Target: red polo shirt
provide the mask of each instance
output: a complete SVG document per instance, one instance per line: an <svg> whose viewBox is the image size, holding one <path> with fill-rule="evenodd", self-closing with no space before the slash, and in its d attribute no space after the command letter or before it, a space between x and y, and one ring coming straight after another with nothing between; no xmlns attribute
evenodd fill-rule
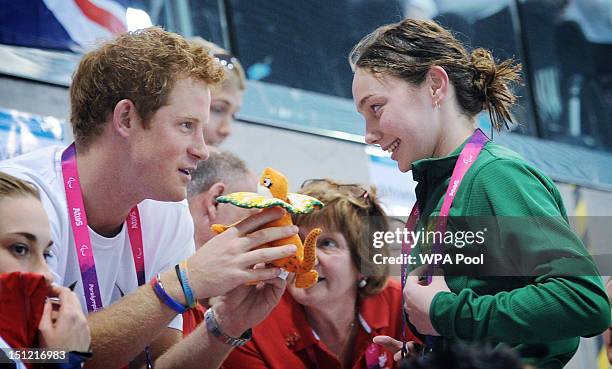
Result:
<svg viewBox="0 0 612 369"><path fill-rule="evenodd" d="M206 309L199 302L195 308L189 309L184 313L182 314L183 318L183 337L185 337L195 330L198 325L205 321L204 316Z"/></svg>
<svg viewBox="0 0 612 369"><path fill-rule="evenodd" d="M280 302L267 319L253 329L253 339L244 346L233 350L222 366L226 369L315 369L342 368L341 364L337 357L318 338L306 319L302 306L294 300L287 291ZM354 342L354 361L351 367L355 369L367 368L371 369L394 368L393 354L382 347L372 343L372 337L379 335L387 335L401 340L402 312L401 287L397 281L390 280L382 293L364 299L360 307L360 320ZM368 357L377 363L366 366L366 349L372 350ZM407 340L416 340L411 333L407 332Z"/></svg>

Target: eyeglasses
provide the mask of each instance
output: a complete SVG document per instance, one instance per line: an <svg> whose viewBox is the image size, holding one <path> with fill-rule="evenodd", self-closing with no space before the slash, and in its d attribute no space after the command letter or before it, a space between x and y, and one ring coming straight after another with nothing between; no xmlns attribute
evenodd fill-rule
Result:
<svg viewBox="0 0 612 369"><path fill-rule="evenodd" d="M213 57L215 61L219 63L222 67L226 68L229 70L233 70L237 62L236 58L229 54L213 54Z"/></svg>
<svg viewBox="0 0 612 369"><path fill-rule="evenodd" d="M306 179L302 184L300 188L303 188L308 185L316 183L321 182L334 186L339 190L344 191L352 196L356 198L361 198L366 199L369 197L369 193L367 189L363 188L360 184L339 184L332 181L328 179Z"/></svg>

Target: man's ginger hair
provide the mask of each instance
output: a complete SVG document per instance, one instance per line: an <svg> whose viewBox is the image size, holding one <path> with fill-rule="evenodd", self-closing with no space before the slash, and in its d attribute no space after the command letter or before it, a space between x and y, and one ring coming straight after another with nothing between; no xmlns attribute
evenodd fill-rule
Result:
<svg viewBox="0 0 612 369"><path fill-rule="evenodd" d="M165 31L158 27L150 27L136 31L124 33L83 56L74 75L70 90L71 110L71 122L76 142L81 147L87 147L95 137L101 134L117 103L123 99L128 99L133 102L145 128L147 128L149 119L160 108L168 103L169 96L177 80L185 78L193 78L212 85L221 81L224 74L223 68L212 60L208 49L202 46L189 43L180 35Z"/></svg>

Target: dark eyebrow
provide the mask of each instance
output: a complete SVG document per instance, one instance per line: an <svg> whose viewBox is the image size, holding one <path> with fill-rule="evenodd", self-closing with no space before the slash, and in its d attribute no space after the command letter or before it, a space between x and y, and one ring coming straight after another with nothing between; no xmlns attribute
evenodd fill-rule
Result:
<svg viewBox="0 0 612 369"><path fill-rule="evenodd" d="M38 240L36 236L30 233L24 232L15 232L11 234L19 235L27 239L28 241L33 242L37 242Z"/></svg>
<svg viewBox="0 0 612 369"><path fill-rule="evenodd" d="M373 94L368 94L370 95L367 95L361 99L358 105L358 111L362 110L363 105L364 105L369 98L373 96Z"/></svg>
<svg viewBox="0 0 612 369"><path fill-rule="evenodd" d="M15 233L10 233L12 234L21 236L25 238L29 241L33 243L37 243L38 241L37 237L33 234L26 232L13 232ZM44 248L47 248L53 245L53 241L50 241L46 247Z"/></svg>

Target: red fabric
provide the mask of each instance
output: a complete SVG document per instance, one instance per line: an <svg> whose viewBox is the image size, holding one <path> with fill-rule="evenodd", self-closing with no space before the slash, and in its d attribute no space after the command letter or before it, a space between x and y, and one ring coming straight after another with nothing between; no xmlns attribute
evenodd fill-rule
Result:
<svg viewBox="0 0 612 369"><path fill-rule="evenodd" d="M49 286L44 276L38 274L14 272L0 275L0 336L13 348L27 348L38 347L38 326L43 313L44 305L47 296L49 292Z"/></svg>
<svg viewBox="0 0 612 369"><path fill-rule="evenodd" d="M183 336L185 337L190 334L194 330L195 330L198 325L204 321L204 314L206 310L202 305L198 303L195 308L190 309L183 313Z"/></svg>
<svg viewBox="0 0 612 369"><path fill-rule="evenodd" d="M113 14L105 9L96 5L92 0L74 0L76 5L77 5L86 17L115 34L127 31L125 24Z"/></svg>
<svg viewBox="0 0 612 369"><path fill-rule="evenodd" d="M312 350L315 354L319 369L341 368L341 364L336 356L327 349L325 345L314 336L312 329L307 322L302 306L295 301L287 291L281 301L266 320L253 329L253 339L246 345L240 348L234 349L222 366L227 369L267 369L307 369L316 368L316 364L310 359L308 351ZM359 324L354 343L354 361L351 367L355 369L366 368L365 350L372 342L373 337L379 335L387 335L401 340L402 313L401 288L397 281L389 280L388 284L380 294L366 298L361 304L360 312L367 324L371 329L371 333L367 333L365 329ZM393 354L380 346L380 353L386 355L386 363L383 368L394 368ZM409 331L406 336L410 340L417 340Z"/></svg>

